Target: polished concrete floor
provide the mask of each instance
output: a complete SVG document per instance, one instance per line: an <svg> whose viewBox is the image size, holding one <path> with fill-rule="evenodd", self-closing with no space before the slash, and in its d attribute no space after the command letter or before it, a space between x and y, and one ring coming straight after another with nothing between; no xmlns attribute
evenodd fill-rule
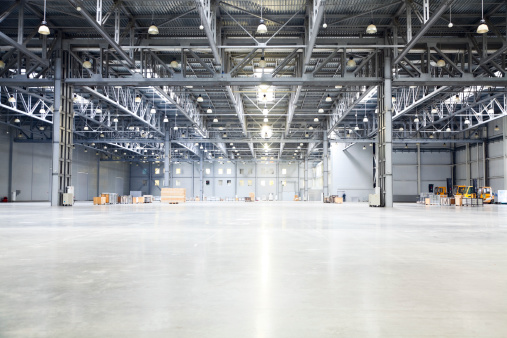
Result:
<svg viewBox="0 0 507 338"><path fill-rule="evenodd" d="M507 206L486 206L482 208L429 207L412 204L396 205L394 209L369 208L364 204L347 203L343 205L295 202L195 202L182 205L136 205L96 206L86 203L64 208L52 208L46 203L0 204L0 337L179 337L246 337L267 338L326 337L507 337Z"/></svg>

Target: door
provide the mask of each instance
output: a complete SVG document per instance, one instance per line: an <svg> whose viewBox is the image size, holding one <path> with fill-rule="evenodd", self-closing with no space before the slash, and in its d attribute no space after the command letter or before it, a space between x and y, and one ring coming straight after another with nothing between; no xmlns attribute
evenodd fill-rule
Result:
<svg viewBox="0 0 507 338"><path fill-rule="evenodd" d="M119 197L120 196L124 195L123 182L123 178L119 177L116 177L115 180L115 193L117 193Z"/></svg>
<svg viewBox="0 0 507 338"><path fill-rule="evenodd" d="M75 200L80 201L84 201L88 200L88 173L78 172L77 175L77 179L75 189Z"/></svg>
<svg viewBox="0 0 507 338"><path fill-rule="evenodd" d="M285 181L285 185L283 181L282 180L281 189L281 200L284 201L293 201L296 194L296 182L294 181Z"/></svg>

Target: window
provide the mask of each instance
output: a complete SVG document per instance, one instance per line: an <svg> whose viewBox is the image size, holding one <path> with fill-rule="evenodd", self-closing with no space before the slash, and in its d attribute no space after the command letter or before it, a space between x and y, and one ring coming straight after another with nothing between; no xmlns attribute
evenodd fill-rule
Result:
<svg viewBox="0 0 507 338"><path fill-rule="evenodd" d="M247 184L248 182L248 186L252 186L252 180L248 180Z"/></svg>
<svg viewBox="0 0 507 338"><path fill-rule="evenodd" d="M206 185L210 185L210 181L208 180L206 180Z"/></svg>
<svg viewBox="0 0 507 338"><path fill-rule="evenodd" d="M270 168L269 170L269 174L274 175L275 173L275 169L274 168Z"/></svg>
<svg viewBox="0 0 507 338"><path fill-rule="evenodd" d="M223 180L218 180L218 186L222 186L223 184Z"/></svg>
<svg viewBox="0 0 507 338"><path fill-rule="evenodd" d="M181 168L176 168L176 174L179 174L177 175L181 174Z"/></svg>
<svg viewBox="0 0 507 338"><path fill-rule="evenodd" d="M153 181L155 182L155 186L160 186L160 181L158 180Z"/></svg>
<svg viewBox="0 0 507 338"><path fill-rule="evenodd" d="M240 180L239 182L239 186L244 186L244 180Z"/></svg>
<svg viewBox="0 0 507 338"><path fill-rule="evenodd" d="M240 175L244 175L244 169L239 169L239 173Z"/></svg>
<svg viewBox="0 0 507 338"><path fill-rule="evenodd" d="M148 169L144 168L142 170L142 174L145 175L149 174L148 173Z"/></svg>
<svg viewBox="0 0 507 338"><path fill-rule="evenodd" d="M218 174L221 175L223 174L223 169L221 168L219 169L218 170Z"/></svg>
<svg viewBox="0 0 507 338"><path fill-rule="evenodd" d="M270 186L273 186L274 184L274 180L270 180L269 183Z"/></svg>
<svg viewBox="0 0 507 338"><path fill-rule="evenodd" d="M282 181L282 186L286 187L284 186L286 186L286 181Z"/></svg>
<svg viewBox="0 0 507 338"><path fill-rule="evenodd" d="M282 170L282 175L286 175L287 174L287 170L288 169L284 168Z"/></svg>
<svg viewBox="0 0 507 338"><path fill-rule="evenodd" d="M206 168L205 171L206 174L209 175L211 174L211 172L210 168Z"/></svg>
<svg viewBox="0 0 507 338"><path fill-rule="evenodd" d="M227 186L231 186L232 184L232 180L227 180Z"/></svg>
<svg viewBox="0 0 507 338"><path fill-rule="evenodd" d="M230 168L227 169L227 173L228 175L232 174L232 169Z"/></svg>
<svg viewBox="0 0 507 338"><path fill-rule="evenodd" d="M155 168L155 175L159 175L161 171L160 168Z"/></svg>
<svg viewBox="0 0 507 338"><path fill-rule="evenodd" d="M181 186L181 184L180 180L176 180L175 182L175 186Z"/></svg>
<svg viewBox="0 0 507 338"><path fill-rule="evenodd" d="M253 174L253 169L251 168L249 169L248 170L248 174L251 175Z"/></svg>
<svg viewBox="0 0 507 338"><path fill-rule="evenodd" d="M261 180L261 186L265 186L266 184L265 180Z"/></svg>

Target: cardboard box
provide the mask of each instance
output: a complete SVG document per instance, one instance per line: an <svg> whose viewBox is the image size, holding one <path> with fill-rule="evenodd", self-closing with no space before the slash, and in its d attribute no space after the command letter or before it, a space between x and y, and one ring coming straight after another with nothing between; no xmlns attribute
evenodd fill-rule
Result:
<svg viewBox="0 0 507 338"><path fill-rule="evenodd" d="M105 205L106 203L106 198L104 197L94 197L93 200L94 205Z"/></svg>
<svg viewBox="0 0 507 338"><path fill-rule="evenodd" d="M186 189L182 188L162 188L161 191L161 203L184 203L186 200Z"/></svg>
<svg viewBox="0 0 507 338"><path fill-rule="evenodd" d="M425 205L430 205L431 203L431 199L429 198L425 198Z"/></svg>
<svg viewBox="0 0 507 338"><path fill-rule="evenodd" d="M334 201L332 201L336 204L343 204L343 198L341 197L334 197Z"/></svg>

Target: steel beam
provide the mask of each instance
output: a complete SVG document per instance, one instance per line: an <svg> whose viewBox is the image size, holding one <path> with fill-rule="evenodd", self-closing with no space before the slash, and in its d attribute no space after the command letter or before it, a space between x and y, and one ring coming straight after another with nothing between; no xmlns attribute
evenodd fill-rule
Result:
<svg viewBox="0 0 507 338"><path fill-rule="evenodd" d="M28 56L32 59L45 66L49 66L49 61L41 58L32 52L27 48L24 45L20 44L9 37L4 33L0 31L0 40L2 40L16 49L22 53ZM3 81L2 79L2 84L4 84Z"/></svg>
<svg viewBox="0 0 507 338"><path fill-rule="evenodd" d="M401 61L408 53L419 41L427 32L439 19L441 15L447 11L447 9L457 0L445 0L441 6L434 12L432 17L423 25L421 29L406 46L400 53L397 57L393 62L393 65L395 65Z"/></svg>
<svg viewBox="0 0 507 338"><path fill-rule="evenodd" d="M305 66L309 64L319 31L325 10L326 0L314 0L312 4L312 11L309 15L310 19L309 28L309 34L305 57L304 62Z"/></svg>
<svg viewBox="0 0 507 338"><path fill-rule="evenodd" d="M212 13L210 6L210 0L195 0L196 6L206 35L213 55L217 63L220 64L222 63L218 49L215 37L215 33L213 32L214 26L214 22L211 17Z"/></svg>

